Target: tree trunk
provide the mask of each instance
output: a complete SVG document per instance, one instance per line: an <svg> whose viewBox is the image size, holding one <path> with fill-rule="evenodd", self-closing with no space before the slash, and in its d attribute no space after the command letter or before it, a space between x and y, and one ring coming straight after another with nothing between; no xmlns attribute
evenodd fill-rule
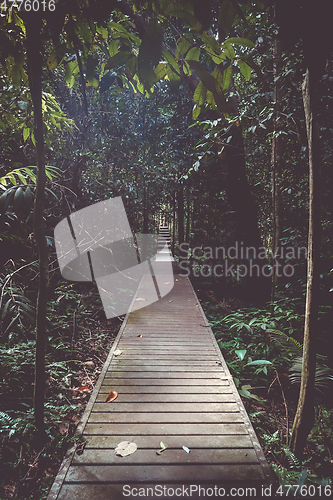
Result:
<svg viewBox="0 0 333 500"><path fill-rule="evenodd" d="M185 240L188 244L189 243L190 229L191 211L191 205L189 191L188 187L187 186L186 193L187 206L186 223L186 229Z"/></svg>
<svg viewBox="0 0 333 500"><path fill-rule="evenodd" d="M271 157L272 165L272 218L273 224L272 233L272 261L273 269L271 289L271 303L270 310L272 314L274 309L275 292L278 281L277 267L279 264L279 256L280 240L283 228L282 223L283 215L281 193L281 180L282 175L281 168L281 159L282 147L280 134L282 123L280 105L281 107L281 90L280 75L282 63L280 41L275 38L273 51L274 51L273 69L274 83L274 130L272 142L272 153Z"/></svg>
<svg viewBox="0 0 333 500"><path fill-rule="evenodd" d="M149 227L148 220L148 206L147 195L148 187L147 187L145 179L143 177L143 234L148 234L149 230L148 225Z"/></svg>
<svg viewBox="0 0 333 500"><path fill-rule="evenodd" d="M175 246L176 225L176 198L175 193L173 190L172 199L172 254L174 254Z"/></svg>
<svg viewBox="0 0 333 500"><path fill-rule="evenodd" d="M38 250L39 262L39 286L37 302L36 327L36 351L34 397L34 412L35 424L37 429L36 444L41 447L46 436L44 429L44 400L45 378L45 356L46 334L46 315L49 278L48 267L48 249L45 234L44 218L45 188L46 183L42 108L42 48L41 37L42 19L35 11L31 16L27 16L27 65L30 89L34 110L34 132L36 143L37 169L37 180L33 219L33 228L34 236Z"/></svg>
<svg viewBox="0 0 333 500"><path fill-rule="evenodd" d="M179 247L184 241L184 203L183 188L181 187L177 192L177 202L178 234L178 241ZM180 257L180 251L179 249L178 254Z"/></svg>
<svg viewBox="0 0 333 500"><path fill-rule="evenodd" d="M316 336L318 309L319 275L320 243L321 222L320 217L321 206L320 201L320 143L316 116L315 89L314 76L308 67L302 89L308 142L309 166L309 221L308 244L308 260L306 306L304 331L302 375L299 399L293 426L290 447L295 456L301 457L310 431L314 423L314 391L316 360Z"/></svg>

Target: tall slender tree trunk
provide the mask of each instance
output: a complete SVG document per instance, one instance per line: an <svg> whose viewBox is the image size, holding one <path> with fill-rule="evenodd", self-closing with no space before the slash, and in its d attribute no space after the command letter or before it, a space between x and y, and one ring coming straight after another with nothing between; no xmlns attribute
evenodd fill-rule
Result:
<svg viewBox="0 0 333 500"><path fill-rule="evenodd" d="M38 13L34 12L27 17L27 65L30 89L34 110L34 133L36 141L37 169L37 182L33 218L33 228L34 236L38 250L39 262L39 286L37 302L36 327L36 352L34 398L34 415L37 432L37 445L41 447L45 439L44 424L44 405L45 369L46 323L46 316L49 278L48 267L48 249L45 235L44 218L45 188L46 183L42 107L42 47L41 38L42 20Z"/></svg>
<svg viewBox="0 0 333 500"><path fill-rule="evenodd" d="M178 230L178 241L179 247L184 241L184 203L183 188L181 187L177 192L177 208ZM179 257L181 253L179 249Z"/></svg>
<svg viewBox="0 0 333 500"><path fill-rule="evenodd" d="M277 269L280 261L279 256L280 240L283 229L283 212L281 194L282 172L281 158L282 152L281 136L280 133L282 124L281 113L281 91L280 74L282 65L281 48L280 40L276 39L274 40L273 55L274 53L273 65L274 87L274 130L272 142L272 153L271 157L272 169L272 219L273 223L272 232L272 260L273 268L271 290L271 303L270 310L272 314L274 309L275 292L278 281L278 276Z"/></svg>
<svg viewBox="0 0 333 500"><path fill-rule="evenodd" d="M186 219L186 227L185 240L188 244L189 242L190 230L191 212L191 205L189 191L188 187L187 186L186 193L186 204L187 208Z"/></svg>
<svg viewBox="0 0 333 500"><path fill-rule="evenodd" d="M319 277L320 244L321 230L320 173L320 143L316 113L316 88L313 75L308 67L302 89L308 142L309 166L309 217L307 285L303 351L302 376L298 405L293 425L290 447L297 457L301 457L310 431L314 423L314 390L316 362L316 338L318 307Z"/></svg>
<svg viewBox="0 0 333 500"><path fill-rule="evenodd" d="M148 187L147 187L145 179L143 177L143 234L148 234L149 230L148 225L149 227L148 220Z"/></svg>
<svg viewBox="0 0 333 500"><path fill-rule="evenodd" d="M173 191L172 198L172 252L174 255L175 245L176 227L176 198L175 191Z"/></svg>

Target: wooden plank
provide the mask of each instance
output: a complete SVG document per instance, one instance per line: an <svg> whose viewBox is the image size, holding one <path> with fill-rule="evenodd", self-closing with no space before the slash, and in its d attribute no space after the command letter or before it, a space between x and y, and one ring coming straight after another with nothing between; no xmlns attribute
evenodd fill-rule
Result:
<svg viewBox="0 0 333 500"><path fill-rule="evenodd" d="M119 402L118 398L110 403L106 402L101 402L95 403L92 409L92 412L157 412L176 412L197 413L218 412L222 413L227 412L239 412L237 403L233 402L227 402L219 403L215 402L211 403L203 402L194 403L172 402L171 403L165 402L154 403L148 402L133 402L125 403Z"/></svg>
<svg viewBox="0 0 333 500"><path fill-rule="evenodd" d="M258 463L258 459L252 447L243 449L191 449L190 453L186 453L185 450L181 449L182 444L180 442L179 449L168 449L159 455L155 452L160 449L159 444L156 450L143 450L138 448L133 455L126 457L117 456L114 450L95 450L97 449L84 450L83 454L75 456L72 463L77 464L113 465L130 463L139 465L154 464L164 465L170 463L174 465L191 463L192 464L253 464Z"/></svg>
<svg viewBox="0 0 333 500"><path fill-rule="evenodd" d="M213 379L220 379L225 374L221 371L216 371L209 373L209 377L206 373L200 372L175 372L170 370L165 372L151 371L142 371L138 372L133 370L134 371L117 371L113 370L107 372L107 376L113 375L111 377L115 379L119 378L130 379L132 378L137 379L143 379L147 378L152 379L162 379L164 380L172 378L175 379L190 379L195 382L199 385L202 379L209 381Z"/></svg>
<svg viewBox="0 0 333 500"><path fill-rule="evenodd" d="M86 443L85 450L92 448L104 449L115 448L121 441L134 441L139 448L158 450L160 446L160 441L166 442L169 449L178 448L184 445L192 449L197 448L204 449L245 448L249 448L253 445L248 435L206 435L202 436L184 435L173 435L153 436L138 435L108 436L89 435L85 437Z"/></svg>
<svg viewBox="0 0 333 500"><path fill-rule="evenodd" d="M202 464L198 465L177 465L169 464L163 467L159 465L148 465L139 467L135 464L131 465L115 465L111 466L81 465L72 465L69 470L66 477L66 482L100 482L124 481L130 484L136 481L143 482L157 481L166 482L185 481L194 480L197 482L202 480L207 481L211 480L222 481L237 477L238 480L263 480L263 474L260 465L250 464L246 466L242 465L230 464L217 465L213 464L206 465Z"/></svg>
<svg viewBox="0 0 333 500"><path fill-rule="evenodd" d="M106 423L102 424L98 423L92 423L89 421L86 426L85 431L85 435L155 435L163 437L163 435L228 435L237 434L235 435L247 434L247 429L243 423L157 423Z"/></svg>
<svg viewBox="0 0 333 500"><path fill-rule="evenodd" d="M110 367L114 368L118 368L120 366L130 366L134 367L145 366L154 366L187 367L187 366L194 367L204 368L213 366L216 368L221 366L218 361L196 361L198 360L189 361L181 359L175 359L171 358L163 359L149 359L144 360L139 358L140 359L127 359L129 358L119 360L119 362L117 358L112 360Z"/></svg>
<svg viewBox="0 0 333 500"><path fill-rule="evenodd" d="M268 485L264 485L259 481L253 481L246 478L246 485L242 479L231 482L227 479L222 482L215 481L213 482L201 481L200 484L192 480L189 482L185 480L180 483L152 483L147 482L143 484L131 481L121 483L117 482L105 483L64 484L59 496L57 500L124 500L124 498L143 498L176 500L188 498L192 500L202 500L205 498L221 498L230 496L230 491L235 495L238 489L242 497L262 498L261 491ZM236 490L231 490L232 488L236 488Z"/></svg>
<svg viewBox="0 0 333 500"><path fill-rule="evenodd" d="M178 373L191 372L192 374L205 373L209 372L210 373L224 374L224 371L218 368L217 365L204 367L205 366L196 366L168 365L164 365L162 360L159 365L143 365L135 366L130 364L126 365L113 363L112 362L109 368L109 372L116 374L120 372L126 373L130 373L134 372L140 377L143 372L166 372Z"/></svg>
<svg viewBox="0 0 333 500"><path fill-rule="evenodd" d="M109 377L104 377L103 385L111 386L116 384L121 385L129 385L146 386L159 385L167 388L169 386L182 386L184 385L200 387L203 386L218 386L227 385L224 383L226 379L219 378L205 379L195 380L188 378L183 377L181 378L170 378L166 377L162 378L137 378L121 377L117 378L115 377L111 378L109 373ZM168 390L166 388L166 393Z"/></svg>
<svg viewBox="0 0 333 500"><path fill-rule="evenodd" d="M124 385L115 382L113 385L101 385L100 394L108 394L112 389L123 395L126 394L147 394L148 396L151 394L155 394L167 396L169 394L178 394L184 396L187 394L195 394L202 393L202 387L195 386L177 385L173 386L169 385L168 386L160 385L137 385L134 381L131 386L128 384ZM218 385L204 386L204 394L233 394L226 380L224 380Z"/></svg>
<svg viewBox="0 0 333 500"><path fill-rule="evenodd" d="M112 417L112 422L117 423L192 423L229 423L242 422L243 420L239 412L203 413L198 413L194 412L190 413L170 412L171 413L155 412L141 412L123 413L113 412ZM89 420L90 423L110 422L110 412L105 413L91 413Z"/></svg>
<svg viewBox="0 0 333 500"><path fill-rule="evenodd" d="M207 403L229 403L234 402L233 395L229 393L225 394L216 393L212 394L164 394L149 394L145 393L141 394L124 394L118 391L118 396L114 403L165 403L194 403L198 404ZM100 391L96 401L99 403L104 403L108 393L101 393Z"/></svg>

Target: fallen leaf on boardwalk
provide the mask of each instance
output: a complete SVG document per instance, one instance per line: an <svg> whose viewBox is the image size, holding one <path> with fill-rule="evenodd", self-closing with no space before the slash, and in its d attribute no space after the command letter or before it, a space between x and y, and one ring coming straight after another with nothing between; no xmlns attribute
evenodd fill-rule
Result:
<svg viewBox="0 0 333 500"><path fill-rule="evenodd" d="M160 455L163 451L168 448L168 445L165 443L161 441L160 443L161 449L157 451L156 450L156 454Z"/></svg>
<svg viewBox="0 0 333 500"><path fill-rule="evenodd" d="M186 446L182 446L182 448L185 452L186 450L186 453L190 453L191 450L187 447Z"/></svg>
<svg viewBox="0 0 333 500"><path fill-rule="evenodd" d="M77 446L76 451L76 452L78 455L82 455L85 447L86 446L86 442L82 442L84 443L81 443Z"/></svg>
<svg viewBox="0 0 333 500"><path fill-rule="evenodd" d="M124 441L120 443L119 443L115 449L116 456L117 455L119 455L123 457L133 454L137 449L137 447L136 443L132 442Z"/></svg>
<svg viewBox="0 0 333 500"><path fill-rule="evenodd" d="M122 351L120 349L116 349L114 352L114 356L118 356L122 354Z"/></svg>
<svg viewBox="0 0 333 500"><path fill-rule="evenodd" d="M83 386L79 387L78 389L76 389L73 391L75 395L78 392L85 392L90 391L90 388L87 386Z"/></svg>
<svg viewBox="0 0 333 500"><path fill-rule="evenodd" d="M65 435L68 431L69 428L69 424L65 422L63 422L58 425L59 431L61 435Z"/></svg>
<svg viewBox="0 0 333 500"><path fill-rule="evenodd" d="M137 335L137 337L144 337L142 336L144 335L141 334Z"/></svg>
<svg viewBox="0 0 333 500"><path fill-rule="evenodd" d="M105 402L111 402L117 398L118 394L116 391L110 391L108 395L105 400Z"/></svg>

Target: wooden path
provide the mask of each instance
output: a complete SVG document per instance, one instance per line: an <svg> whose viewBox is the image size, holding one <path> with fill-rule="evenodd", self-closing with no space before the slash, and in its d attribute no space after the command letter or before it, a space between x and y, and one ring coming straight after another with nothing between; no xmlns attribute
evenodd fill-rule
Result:
<svg viewBox="0 0 333 500"><path fill-rule="evenodd" d="M64 461L47 500L109 500L137 497L140 491L150 498L187 498L192 487L190 498L204 498L202 488L224 488L226 497L231 488L256 488L258 498L262 486L272 483L269 468L224 360L188 278L176 274L174 288L167 296L147 307L131 313L126 317L89 402L78 430L87 443L81 456L72 451ZM138 450L128 457L116 456L114 449L122 441L136 442ZM119 397L110 403L104 402L110 390L117 391ZM169 447L158 456L161 441ZM218 490L212 495L209 489L207 496L219 498ZM113 353L119 348L123 353L115 358ZM191 451L187 453L182 446L188 447Z"/></svg>

